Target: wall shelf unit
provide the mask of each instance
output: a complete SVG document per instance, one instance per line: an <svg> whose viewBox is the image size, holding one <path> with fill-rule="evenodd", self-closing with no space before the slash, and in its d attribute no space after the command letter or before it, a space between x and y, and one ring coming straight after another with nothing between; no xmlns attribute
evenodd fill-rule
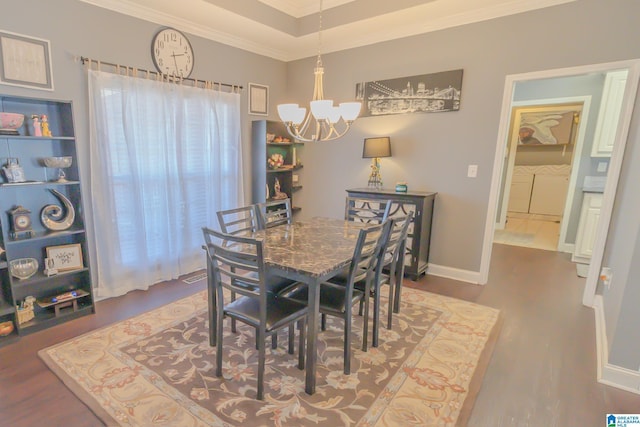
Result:
<svg viewBox="0 0 640 427"><path fill-rule="evenodd" d="M13 333L5 337L0 337L0 347L14 342L19 336L38 331L95 312L89 263L76 148L76 143L71 102L0 95L0 111L23 114L25 118L23 125L18 129L19 135L0 134L0 163L5 166L9 159L18 159L27 182L10 182L5 173L0 176L0 245L5 251L0 257L0 276L2 291L0 295L0 322L13 321L15 329ZM56 274L48 275L44 273L48 247L78 247L82 262L82 267L67 271L62 269ZM75 217L69 229L57 231L49 230L40 220L42 209L48 205L60 206L63 215L68 214L61 202L50 190L56 191L70 201L75 211ZM49 307L33 302L33 318L19 322L19 318L27 318L18 309L28 295L40 301L74 290L79 293L75 306ZM22 258L35 258L39 264L38 271L28 279L18 279L11 274L9 262ZM33 233L26 233L13 237L13 219L9 212L18 206L28 209ZM71 166L64 169L67 181L57 181L59 169L44 167L43 158L68 156L72 158ZM40 116L47 115L51 136L37 136L32 115Z"/></svg>
<svg viewBox="0 0 640 427"><path fill-rule="evenodd" d="M252 203L260 203L274 198L276 179L280 186L280 191L285 194L291 199L292 209L294 213L301 211L301 207L296 205L295 196L302 188L300 171L303 167L300 160L304 147L304 143L294 141L290 142L269 142L273 139L290 138L282 122L263 120L252 121ZM284 162L282 166L274 169L268 166L268 158L275 154L282 155Z"/></svg>

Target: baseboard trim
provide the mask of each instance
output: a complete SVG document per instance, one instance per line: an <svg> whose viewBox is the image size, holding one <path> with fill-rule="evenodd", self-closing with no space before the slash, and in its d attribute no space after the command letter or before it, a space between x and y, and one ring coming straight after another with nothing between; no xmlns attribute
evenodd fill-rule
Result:
<svg viewBox="0 0 640 427"><path fill-rule="evenodd" d="M593 305L596 329L597 363L597 382L637 394L640 394L640 372L635 371L614 365L608 363L608 342L606 334L606 323L604 313L603 299L601 295L595 295Z"/></svg>
<svg viewBox="0 0 640 427"><path fill-rule="evenodd" d="M480 272L465 270L429 263L427 271L428 274L432 275L456 280L476 284L480 284L485 285L480 280Z"/></svg>

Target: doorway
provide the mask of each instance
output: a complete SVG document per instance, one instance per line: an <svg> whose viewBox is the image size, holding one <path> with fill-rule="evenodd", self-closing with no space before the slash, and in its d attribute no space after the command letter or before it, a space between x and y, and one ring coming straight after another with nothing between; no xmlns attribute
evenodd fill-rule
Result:
<svg viewBox="0 0 640 427"><path fill-rule="evenodd" d="M625 147L640 74L640 59L536 72L507 76L504 90L500 124L495 154L491 188L489 199L480 269L480 283L487 283L492 249L493 237L496 226L502 184L504 180L509 124L513 103L518 101L515 95L516 84L543 84L552 79L575 77L588 77L596 74L605 75L610 71L628 69L628 79L623 92L619 118L614 130L614 144L610 155L606 182L603 188L600 213L596 228L591 259L589 266L583 298L583 303L588 306L593 305L608 230ZM571 211L571 220L575 220L574 214L580 207L576 200L582 201L582 194L572 194L573 200ZM564 243L575 245L573 230L569 230ZM550 91L549 98L554 97L553 92L558 89L553 84L543 90ZM576 184L583 185L578 177ZM589 158L592 153L584 153Z"/></svg>
<svg viewBox="0 0 640 427"><path fill-rule="evenodd" d="M570 216L564 212L571 212L574 198L566 196L574 194L589 114L591 96L537 99L512 103L504 168L505 172L501 190L494 242L555 251L565 249L564 243Z"/></svg>

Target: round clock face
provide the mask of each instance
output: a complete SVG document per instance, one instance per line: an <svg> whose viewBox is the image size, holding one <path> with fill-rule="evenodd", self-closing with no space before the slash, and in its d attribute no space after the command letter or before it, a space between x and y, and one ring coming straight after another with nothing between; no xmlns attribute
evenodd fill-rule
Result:
<svg viewBox="0 0 640 427"><path fill-rule="evenodd" d="M171 28L167 28L160 31L155 35L152 44L152 56L154 64L158 71L165 74L186 78L190 75L193 69L194 61L193 50L190 43L184 34L177 30Z"/></svg>
<svg viewBox="0 0 640 427"><path fill-rule="evenodd" d="M19 215L15 217L15 228L21 230L26 229L30 227L31 221L29 216L21 215Z"/></svg>

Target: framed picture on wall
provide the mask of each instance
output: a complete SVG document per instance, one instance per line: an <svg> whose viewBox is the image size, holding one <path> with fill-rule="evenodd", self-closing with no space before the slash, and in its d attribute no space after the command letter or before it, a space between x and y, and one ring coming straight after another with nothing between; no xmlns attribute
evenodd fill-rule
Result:
<svg viewBox="0 0 640 427"><path fill-rule="evenodd" d="M50 41L0 30L0 84L17 86L47 90L53 90L53 83L51 63Z"/></svg>
<svg viewBox="0 0 640 427"><path fill-rule="evenodd" d="M267 86L253 83L249 83L249 114L256 115L268 115L268 93L269 87Z"/></svg>
<svg viewBox="0 0 640 427"><path fill-rule="evenodd" d="M579 122L581 106L563 106L551 105L549 106L542 106L516 109L516 120L515 124L518 130L518 146L547 146L571 144L575 136L575 131Z"/></svg>

